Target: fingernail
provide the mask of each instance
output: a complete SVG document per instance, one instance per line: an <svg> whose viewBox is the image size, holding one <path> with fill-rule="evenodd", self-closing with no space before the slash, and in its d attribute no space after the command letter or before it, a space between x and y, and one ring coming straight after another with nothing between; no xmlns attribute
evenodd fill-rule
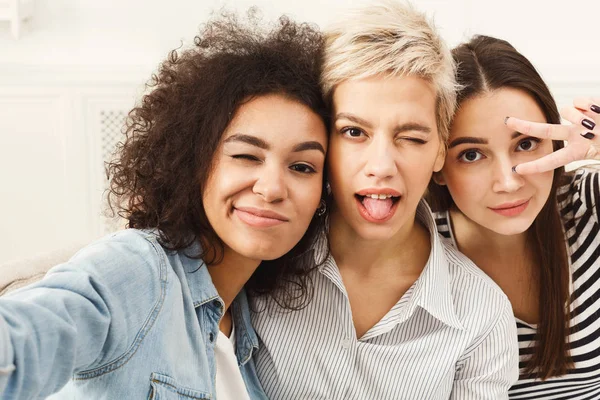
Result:
<svg viewBox="0 0 600 400"><path fill-rule="evenodd" d="M592 130L594 129L596 124L591 120L586 118L582 120L581 124L586 128Z"/></svg>
<svg viewBox="0 0 600 400"><path fill-rule="evenodd" d="M596 113L600 114L600 107L596 105L591 105L590 110Z"/></svg>
<svg viewBox="0 0 600 400"><path fill-rule="evenodd" d="M595 134L591 132L584 133L582 133L581 136L587 139L591 140L595 138Z"/></svg>
<svg viewBox="0 0 600 400"><path fill-rule="evenodd" d="M508 119L510 118L508 115L506 118L505 116L504 123L505 124L506 124Z"/></svg>
<svg viewBox="0 0 600 400"><path fill-rule="evenodd" d="M515 173L516 173L516 168L517 166L516 165L512 167L512 172Z"/></svg>

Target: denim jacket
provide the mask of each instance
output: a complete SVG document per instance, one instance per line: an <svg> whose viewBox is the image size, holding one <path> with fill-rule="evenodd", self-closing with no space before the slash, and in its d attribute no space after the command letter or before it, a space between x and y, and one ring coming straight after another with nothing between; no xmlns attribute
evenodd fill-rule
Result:
<svg viewBox="0 0 600 400"><path fill-rule="evenodd" d="M69 262L52 268L42 281L0 298L0 399L39 399L61 390L61 398L94 399L216 399L215 386L216 373L214 347L224 306L202 261L186 257L183 251L175 252L165 250L157 241L156 233L130 229L106 237L80 250ZM250 323L248 302L245 293L241 292L231 306L235 327L238 362L251 399L267 399L256 376L252 354L258 347L257 337Z"/></svg>

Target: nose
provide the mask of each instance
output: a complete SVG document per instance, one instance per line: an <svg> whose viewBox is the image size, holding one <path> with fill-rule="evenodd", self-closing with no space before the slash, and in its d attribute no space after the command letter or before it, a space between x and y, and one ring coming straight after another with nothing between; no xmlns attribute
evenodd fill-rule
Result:
<svg viewBox="0 0 600 400"><path fill-rule="evenodd" d="M498 160L493 167L493 190L496 192L503 192L510 193L515 192L521 188L524 184L524 180L522 176L512 171L512 165L511 160L508 158L503 160Z"/></svg>
<svg viewBox="0 0 600 400"><path fill-rule="evenodd" d="M281 201L288 197L288 193L285 178L285 170L279 165L272 165L264 167L258 172L258 176L253 187L253 192L263 198L264 201L271 203Z"/></svg>
<svg viewBox="0 0 600 400"><path fill-rule="evenodd" d="M365 153L366 161L364 169L364 173L368 176L380 179L384 179L394 176L398 171L396 161L394 155L394 145L385 139L384 135L376 135L374 139L366 150Z"/></svg>

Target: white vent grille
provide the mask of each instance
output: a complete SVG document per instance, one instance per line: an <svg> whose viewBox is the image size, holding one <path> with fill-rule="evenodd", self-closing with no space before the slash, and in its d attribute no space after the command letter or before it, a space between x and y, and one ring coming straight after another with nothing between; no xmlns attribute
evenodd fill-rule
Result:
<svg viewBox="0 0 600 400"><path fill-rule="evenodd" d="M100 128L102 160L105 162L111 160L117 144L121 141L123 141L125 137L122 131L126 118L127 113L122 110L102 110L100 113Z"/></svg>
<svg viewBox="0 0 600 400"><path fill-rule="evenodd" d="M125 136L123 130L127 115L127 111L118 109L104 109L99 111L99 120L100 140L102 163L101 167L104 169L105 163L111 161L114 157L117 144L125 140ZM116 215L111 218L112 214L108 207L106 200L106 196L103 196L104 209L106 210L103 226L103 233L110 233L124 228L126 221ZM104 183L104 193L107 194L108 182L105 178Z"/></svg>

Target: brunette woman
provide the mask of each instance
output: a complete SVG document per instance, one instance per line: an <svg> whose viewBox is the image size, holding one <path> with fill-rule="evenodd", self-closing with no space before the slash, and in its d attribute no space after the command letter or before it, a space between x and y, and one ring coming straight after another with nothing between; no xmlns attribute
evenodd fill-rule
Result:
<svg viewBox="0 0 600 400"><path fill-rule="evenodd" d="M567 399L600 399L600 324L597 315L600 304L600 273L598 224L600 187L598 169L591 167L565 173L563 165L571 161L598 158L600 111L600 99L579 99L561 113L572 125L560 125L560 115L548 88L530 62L506 41L484 36L477 36L453 50L454 59L458 64L457 79L462 88L458 96L458 109L451 126L447 156L442 171L434 176L435 184L431 185L428 199L437 213L438 230L450 244L469 257L499 285L510 299L516 321L520 351L520 380L509 390L510 397L516 399L562 398Z"/></svg>

